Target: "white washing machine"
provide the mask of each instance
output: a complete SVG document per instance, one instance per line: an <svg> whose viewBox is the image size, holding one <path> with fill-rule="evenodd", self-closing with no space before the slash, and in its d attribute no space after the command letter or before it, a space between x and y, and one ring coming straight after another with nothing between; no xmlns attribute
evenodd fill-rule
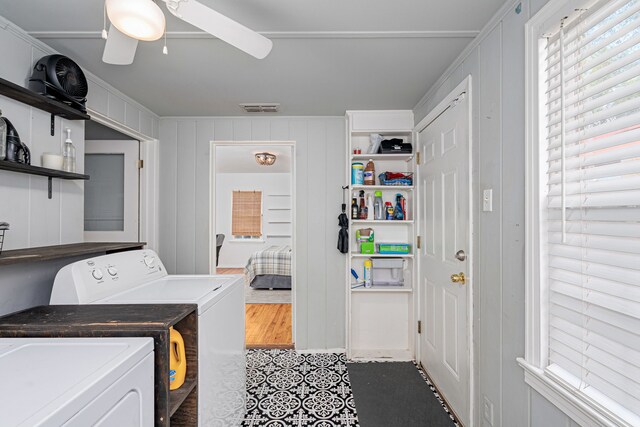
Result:
<svg viewBox="0 0 640 427"><path fill-rule="evenodd" d="M198 420L201 427L227 427L240 425L244 419L246 398L245 373L245 332L244 279L243 275L169 275L155 252L151 250L137 250L106 255L76 262L61 269L56 276L50 300L51 304L135 304L190 303L198 305Z"/></svg>
<svg viewBox="0 0 640 427"><path fill-rule="evenodd" d="M154 425L154 365L153 338L7 338L0 340L0 366L2 371L0 383L0 422L1 426L75 427L96 426L149 427Z"/></svg>

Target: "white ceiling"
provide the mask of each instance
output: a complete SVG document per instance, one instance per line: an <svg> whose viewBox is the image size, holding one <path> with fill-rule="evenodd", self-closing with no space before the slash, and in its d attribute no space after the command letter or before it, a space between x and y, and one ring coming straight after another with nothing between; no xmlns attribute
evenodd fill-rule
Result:
<svg viewBox="0 0 640 427"><path fill-rule="evenodd" d="M262 145L258 146L252 145L236 145L232 146L216 146L216 173L287 173L291 172L292 157L291 154L291 147L287 146L270 146ZM254 155L261 152L268 152L277 155L275 164L270 166L263 166L256 163Z"/></svg>
<svg viewBox="0 0 640 427"><path fill-rule="evenodd" d="M162 42L140 42L133 66L115 66L102 63L101 58L104 41L98 37L102 26L102 0L0 0L0 14L23 28L160 115L179 116L241 115L239 103L276 102L281 104L281 115L342 115L346 109L411 109L415 104L502 4L503 0L328 0L314 2L295 0L199 0L220 12L272 38L275 47L265 60L258 60L216 39L205 37L197 29L166 13L169 36L169 56L162 55Z"/></svg>

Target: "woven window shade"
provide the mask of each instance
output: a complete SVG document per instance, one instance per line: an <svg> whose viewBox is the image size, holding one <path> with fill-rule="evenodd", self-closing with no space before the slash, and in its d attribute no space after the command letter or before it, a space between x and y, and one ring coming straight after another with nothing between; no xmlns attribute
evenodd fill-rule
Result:
<svg viewBox="0 0 640 427"><path fill-rule="evenodd" d="M232 236L243 236L260 237L262 234L262 209L261 205L262 199L262 191L234 191L232 203Z"/></svg>

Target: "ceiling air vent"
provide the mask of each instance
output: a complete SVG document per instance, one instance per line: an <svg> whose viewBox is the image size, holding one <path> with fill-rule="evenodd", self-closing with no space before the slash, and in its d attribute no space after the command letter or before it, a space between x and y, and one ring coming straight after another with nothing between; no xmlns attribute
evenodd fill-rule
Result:
<svg viewBox="0 0 640 427"><path fill-rule="evenodd" d="M278 112L280 105L279 103L254 103L250 104L240 104L240 107L247 113L274 113Z"/></svg>

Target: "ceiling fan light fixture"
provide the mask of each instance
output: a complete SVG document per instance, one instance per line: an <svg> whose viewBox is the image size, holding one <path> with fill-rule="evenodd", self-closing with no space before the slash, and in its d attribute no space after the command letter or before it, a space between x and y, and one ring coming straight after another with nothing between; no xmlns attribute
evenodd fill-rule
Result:
<svg viewBox="0 0 640 427"><path fill-rule="evenodd" d="M259 153L255 154L255 157L256 161L259 165L270 166L274 164L276 160L276 155L271 153L265 152L261 152L263 153Z"/></svg>
<svg viewBox="0 0 640 427"><path fill-rule="evenodd" d="M158 5L151 0L106 0L106 8L109 19L114 26L120 31L126 35L135 39L145 41L152 41L157 40L164 34L165 28L165 18L164 14Z"/></svg>

